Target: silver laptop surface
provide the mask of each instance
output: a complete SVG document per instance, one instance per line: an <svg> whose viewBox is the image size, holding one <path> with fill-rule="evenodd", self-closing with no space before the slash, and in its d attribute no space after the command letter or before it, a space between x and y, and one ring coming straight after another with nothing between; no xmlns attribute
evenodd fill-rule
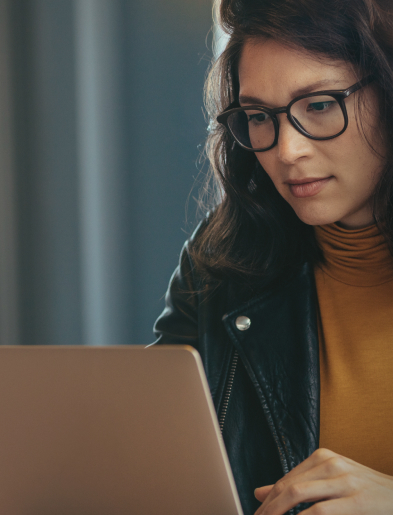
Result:
<svg viewBox="0 0 393 515"><path fill-rule="evenodd" d="M0 513L10 515L211 515L242 515L241 508L199 355L192 348L177 346L144 348L143 347L0 347Z"/></svg>

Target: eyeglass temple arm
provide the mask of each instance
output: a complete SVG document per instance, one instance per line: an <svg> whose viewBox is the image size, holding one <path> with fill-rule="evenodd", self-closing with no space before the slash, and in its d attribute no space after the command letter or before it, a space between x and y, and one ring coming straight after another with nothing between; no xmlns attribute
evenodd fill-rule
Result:
<svg viewBox="0 0 393 515"><path fill-rule="evenodd" d="M222 113L222 114L234 108L240 107L240 104L238 100L236 100L232 102Z"/></svg>
<svg viewBox="0 0 393 515"><path fill-rule="evenodd" d="M221 113L217 116L216 120L220 123L224 123L223 121L225 118L225 113L226 113L232 109L235 108L240 107L239 101L235 100Z"/></svg>
<svg viewBox="0 0 393 515"><path fill-rule="evenodd" d="M374 81L374 77L371 75L369 75L358 82L343 92L345 95L347 97L358 90Z"/></svg>

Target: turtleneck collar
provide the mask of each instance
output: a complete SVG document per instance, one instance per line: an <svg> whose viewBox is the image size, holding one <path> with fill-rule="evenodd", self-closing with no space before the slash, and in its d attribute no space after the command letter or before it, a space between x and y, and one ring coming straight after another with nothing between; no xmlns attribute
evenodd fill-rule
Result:
<svg viewBox="0 0 393 515"><path fill-rule="evenodd" d="M323 252L326 262L322 266L323 271L334 279L346 284L356 286L375 286L393 280L393 260L385 239L375 224L361 229L344 229L333 223L328 225L314 227L318 243Z"/></svg>

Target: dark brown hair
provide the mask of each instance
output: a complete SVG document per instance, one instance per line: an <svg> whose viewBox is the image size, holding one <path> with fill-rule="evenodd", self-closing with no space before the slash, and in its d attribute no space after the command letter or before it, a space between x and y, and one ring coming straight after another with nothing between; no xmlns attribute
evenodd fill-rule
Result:
<svg viewBox="0 0 393 515"><path fill-rule="evenodd" d="M380 102L380 123L381 135L387 142L386 164L374 194L374 217L393 250L393 2L389 0L221 0L215 5L218 22L230 38L225 49L213 64L207 79L205 89L205 102L210 121L206 152L211 164L215 195L211 203L214 207L191 247L191 254L196 265L200 270L213 277L238 279L252 284L261 279L273 280L287 271L291 272L306 260L313 262L323 259L315 241L313 228L303 223L277 191L272 182L253 154L244 150L234 143L232 137L216 121L216 116L239 96L238 62L244 42L249 38L262 36L325 58L346 61L354 67L360 78L373 75Z"/></svg>

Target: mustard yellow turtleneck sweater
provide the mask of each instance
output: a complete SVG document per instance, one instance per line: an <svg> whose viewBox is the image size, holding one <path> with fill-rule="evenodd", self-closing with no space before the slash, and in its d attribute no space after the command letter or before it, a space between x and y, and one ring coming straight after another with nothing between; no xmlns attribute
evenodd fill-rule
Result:
<svg viewBox="0 0 393 515"><path fill-rule="evenodd" d="M320 447L327 448L374 469L393 476L393 260L383 237L375 225L363 229L347 230L333 224L315 227L317 240L325 255L326 263L315 268L315 273L319 307L319 324L321 395Z"/></svg>

